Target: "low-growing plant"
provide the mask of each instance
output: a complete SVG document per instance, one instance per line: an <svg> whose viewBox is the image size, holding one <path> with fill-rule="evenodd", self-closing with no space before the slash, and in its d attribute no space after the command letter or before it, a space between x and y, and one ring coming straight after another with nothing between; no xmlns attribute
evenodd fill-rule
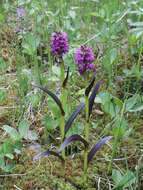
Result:
<svg viewBox="0 0 143 190"><path fill-rule="evenodd" d="M7 172L11 172L14 167L15 166L14 161L10 161L15 159L15 155L20 155L22 154L22 150L23 144L22 139L25 138L28 140L36 140L37 138L37 136L35 132L33 130L29 135L28 133L30 125L28 121L26 120L24 120L19 123L18 130L10 126L6 125L5 125L2 127L1 128L7 133L10 138L8 138L4 139L4 140L0 146L0 167L3 171Z"/></svg>
<svg viewBox="0 0 143 190"><path fill-rule="evenodd" d="M88 71L92 70L93 71L95 70L95 66L92 62L94 61L94 55L90 47L87 47L82 45L77 49L76 58L76 63L78 67L80 74L84 75L85 82L86 86L85 91L85 103L82 103L73 113L67 121L66 123L65 119L65 115L66 95L65 91L66 89L66 84L68 80L69 73L69 69L68 67L66 78L64 75L64 63L62 58L63 54L67 53L68 51L68 47L66 34L59 31L60 32L53 33L52 36L51 41L52 41L51 45L51 49L55 58L57 59L61 69L61 78L60 76L62 90L61 88L61 101L54 93L47 89L41 86L33 84L32 85L42 90L52 97L52 98L56 103L60 109L61 113L61 117L60 115L61 121L60 126L61 136L62 140L61 145L57 152L52 151L48 150L35 156L33 159L35 161L40 158L49 155L53 155L59 157L64 163L65 159L65 147L66 147L71 143L77 141L82 142L84 145L85 150L84 159L84 172L86 173L88 165L91 160L97 151L104 145L106 141L112 138L112 136L108 136L100 140L88 153L89 143L89 121L92 110L93 104L99 88L102 82L102 80L100 80L94 88L93 88L95 80L95 73L92 80L90 84L88 84ZM81 112L84 107L85 107L85 121L86 119L85 128L85 138L78 134L74 134L67 138L66 137L67 133L76 117ZM92 93L91 91L92 87L93 89ZM60 155L60 152L62 152L62 155ZM90 91L91 95L89 97Z"/></svg>

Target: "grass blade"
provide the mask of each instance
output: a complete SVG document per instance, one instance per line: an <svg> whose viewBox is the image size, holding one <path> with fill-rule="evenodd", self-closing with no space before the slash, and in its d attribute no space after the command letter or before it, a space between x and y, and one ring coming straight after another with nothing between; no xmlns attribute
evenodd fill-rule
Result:
<svg viewBox="0 0 143 190"><path fill-rule="evenodd" d="M33 160L34 162L38 159L49 155L53 155L61 159L62 162L64 162L64 159L61 157L63 156L61 156L56 152L47 150L47 151L41 153L35 156L34 156Z"/></svg>
<svg viewBox="0 0 143 190"><path fill-rule="evenodd" d="M82 103L73 113L66 123L65 128L65 136L71 126L74 120L77 116L81 110L82 110L85 105L85 103Z"/></svg>
<svg viewBox="0 0 143 190"><path fill-rule="evenodd" d="M68 66L67 74L62 86L63 86L64 89L65 87L66 86L69 75L69 68Z"/></svg>
<svg viewBox="0 0 143 190"><path fill-rule="evenodd" d="M104 145L106 141L110 140L112 137L113 136L108 136L104 138L99 141L91 150L88 154L88 164L90 161L98 150Z"/></svg>
<svg viewBox="0 0 143 190"><path fill-rule="evenodd" d="M102 82L102 80L100 80L94 88L89 99L89 117L92 111L92 109L94 102L95 98L98 92L98 90Z"/></svg>
<svg viewBox="0 0 143 190"><path fill-rule="evenodd" d="M75 134L76 135L73 135L66 139L61 146L58 151L59 152L61 152L64 148L68 146L68 144L70 144L72 142L77 141L81 141L85 146L86 148L88 146L88 142L85 140L79 135Z"/></svg>
<svg viewBox="0 0 143 190"><path fill-rule="evenodd" d="M65 115L65 113L63 109L62 104L58 97L50 91L43 87L38 85L32 84L32 86L39 88L45 92L53 98L59 107L61 111L61 114L64 115Z"/></svg>

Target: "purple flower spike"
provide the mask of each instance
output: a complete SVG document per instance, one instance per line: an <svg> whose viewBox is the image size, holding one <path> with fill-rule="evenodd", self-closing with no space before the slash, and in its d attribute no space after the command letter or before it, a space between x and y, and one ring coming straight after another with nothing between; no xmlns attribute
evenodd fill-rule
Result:
<svg viewBox="0 0 143 190"><path fill-rule="evenodd" d="M24 17L24 11L21 5L19 6L18 7L18 11L17 9L18 15L19 19L20 18Z"/></svg>
<svg viewBox="0 0 143 190"><path fill-rule="evenodd" d="M81 74L85 72L87 70L94 70L95 66L95 65L91 63L94 61L94 55L90 47L86 47L83 45L81 45L80 48L77 48L77 51L75 56L76 60L76 64L78 65L79 71Z"/></svg>
<svg viewBox="0 0 143 190"><path fill-rule="evenodd" d="M56 54L60 60L66 52L67 53L69 49L67 36L65 32L59 31L57 32L52 33L52 36L50 40L51 40L50 47L51 45L51 50L55 56Z"/></svg>

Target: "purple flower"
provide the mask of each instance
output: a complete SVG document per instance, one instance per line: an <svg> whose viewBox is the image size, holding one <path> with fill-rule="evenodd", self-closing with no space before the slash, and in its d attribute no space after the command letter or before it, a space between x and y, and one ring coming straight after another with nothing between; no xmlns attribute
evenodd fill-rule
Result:
<svg viewBox="0 0 143 190"><path fill-rule="evenodd" d="M20 18L24 16L24 11L21 5L19 6L18 7L18 11L17 9L18 15L19 19Z"/></svg>
<svg viewBox="0 0 143 190"><path fill-rule="evenodd" d="M56 54L60 60L66 52L67 53L69 49L67 36L65 32L59 31L57 32L52 33L52 36L50 40L53 41L50 43L51 49L51 50L55 56Z"/></svg>
<svg viewBox="0 0 143 190"><path fill-rule="evenodd" d="M87 70L94 70L95 66L95 65L91 63L94 61L94 55L90 47L86 47L83 45L81 45L80 48L77 48L77 51L75 56L76 60L76 64L78 65L79 71L81 74L85 72Z"/></svg>

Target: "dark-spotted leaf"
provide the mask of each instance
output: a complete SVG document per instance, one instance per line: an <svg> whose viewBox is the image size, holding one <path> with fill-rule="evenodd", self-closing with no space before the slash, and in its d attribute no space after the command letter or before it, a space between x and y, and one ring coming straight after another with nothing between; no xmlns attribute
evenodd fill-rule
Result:
<svg viewBox="0 0 143 190"><path fill-rule="evenodd" d="M62 104L58 97L50 91L43 87L38 85L32 84L32 86L39 88L45 92L53 98L59 107L61 111L62 115L65 115L65 113L63 109Z"/></svg>
<svg viewBox="0 0 143 190"><path fill-rule="evenodd" d="M85 103L82 103L73 113L66 123L65 128L65 136L71 126L74 120L77 116L81 110L82 110L85 105Z"/></svg>
<svg viewBox="0 0 143 190"><path fill-rule="evenodd" d="M102 82L102 80L100 80L94 88L89 99L89 117L92 111L92 109L94 102L95 98L98 92L98 90Z"/></svg>
<svg viewBox="0 0 143 190"><path fill-rule="evenodd" d="M62 86L65 88L65 86L66 86L69 74L69 68L68 66L67 74Z"/></svg>
<svg viewBox="0 0 143 190"><path fill-rule="evenodd" d="M34 163L37 159L50 155L52 155L57 157L60 158L61 161L64 162L64 159L61 157L63 156L61 156L56 152L47 150L47 151L41 153L35 156L34 157L33 159Z"/></svg>
<svg viewBox="0 0 143 190"><path fill-rule="evenodd" d="M78 141L82 142L85 146L86 148L88 146L88 142L85 140L79 135L75 134L76 135L73 135L66 139L61 146L58 151L59 152L60 152L71 143L77 141Z"/></svg>
<svg viewBox="0 0 143 190"><path fill-rule="evenodd" d="M108 136L104 138L99 141L91 150L88 154L88 164L90 161L98 150L106 143L106 141L110 140L112 137L113 136Z"/></svg>

